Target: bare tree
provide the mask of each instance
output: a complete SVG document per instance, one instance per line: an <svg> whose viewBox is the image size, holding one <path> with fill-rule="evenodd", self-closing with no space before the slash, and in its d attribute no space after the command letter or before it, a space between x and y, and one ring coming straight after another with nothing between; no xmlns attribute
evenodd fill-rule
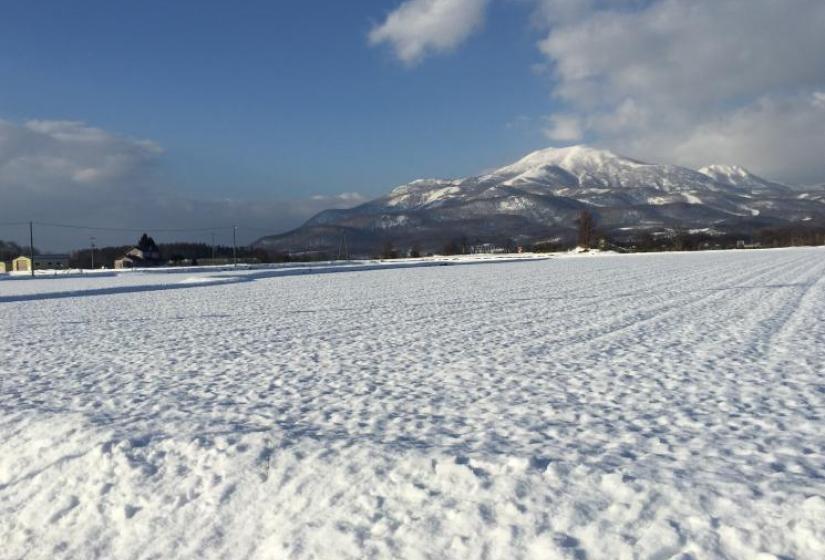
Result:
<svg viewBox="0 0 825 560"><path fill-rule="evenodd" d="M589 210L585 209L581 211L577 220L578 228L578 246L586 250L590 249L593 240L595 227L595 220L592 214Z"/></svg>
<svg viewBox="0 0 825 560"><path fill-rule="evenodd" d="M386 240L381 255L381 259L395 259L399 257L398 251L395 248L391 240Z"/></svg>

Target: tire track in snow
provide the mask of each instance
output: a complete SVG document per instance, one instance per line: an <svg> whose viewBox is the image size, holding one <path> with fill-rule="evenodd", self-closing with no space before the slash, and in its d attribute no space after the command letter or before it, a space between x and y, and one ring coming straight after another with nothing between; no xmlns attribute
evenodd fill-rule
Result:
<svg viewBox="0 0 825 560"><path fill-rule="evenodd" d="M500 313L511 313L512 309L507 303L497 300L479 301L471 308L464 307L451 312L451 322L462 322L471 323L480 315L492 316L495 322L508 321L513 324L506 326L509 334L517 333L523 329L520 318L516 316L509 319L505 316L498 319ZM582 306L581 300L561 295L553 298L537 297L533 301L544 302L551 300L571 304L567 306L570 313L585 313L593 309L603 308L604 314L610 313L607 307L616 305L619 299L631 299L639 296L639 292L626 292L605 298L604 293L599 295L598 285L583 300L588 305ZM675 278L666 278L653 285L643 293L658 299L664 299L668 302L649 310L651 317L658 310L678 308L683 302L692 299L689 295L674 302L673 297L676 291L661 292L660 288L673 285ZM436 302L427 307L432 312L416 317L405 317L403 325L406 338L416 337L416 331L412 329L418 325L430 325L439 321L444 312L442 302ZM578 332L561 339L550 339L547 345L556 345L577 341L581 333L588 333L591 327L586 327ZM679 280L704 278L707 274L707 267L699 265L696 270L684 277L684 270L676 268L680 275ZM616 329L616 325L628 326L639 319L629 321L619 319L604 328L606 336ZM336 332L341 336L356 338L359 332L358 327L347 330L346 324ZM551 278L554 273L552 265L560 261L549 261L546 266L551 270L541 271ZM616 284L616 280L608 277L602 284L606 285ZM363 313L364 318L372 315L373 309ZM450 337L454 335L455 330L441 334ZM638 311L629 311L630 316L638 316ZM525 337L535 338L530 332ZM633 281L623 281L623 286ZM321 328L316 334L325 331ZM566 308L560 308L561 313ZM522 351L532 352L528 349Z"/></svg>
<svg viewBox="0 0 825 560"><path fill-rule="evenodd" d="M548 356L557 356L555 349L562 348L559 352L566 354L575 354L579 352L577 347L615 338L620 338L643 327L649 327L657 322L673 317L677 313L691 313L694 307L705 307L725 298L724 287L717 290L707 291L700 298L696 298L693 291L677 299L672 296L679 292L669 291L655 296L668 301L666 303L628 312L624 317L599 326L597 332L589 326L566 336L545 341L530 349L531 353L540 355L539 349L550 349ZM744 281L754 281L770 275L775 271L775 264L769 264L755 271L750 270L733 280L736 285ZM697 277L707 273L703 271L697 273ZM604 351L603 346L599 351Z"/></svg>
<svg viewBox="0 0 825 560"><path fill-rule="evenodd" d="M772 277L772 283L764 285L731 286L717 289L730 296L721 302L719 308L710 310L708 317L715 317L714 325L723 325L722 331L718 328L708 328L698 334L698 338L692 341L697 356L704 356L703 361L709 368L716 360L737 358L752 364L756 369L750 368L754 373L767 368L759 363L765 360L771 339L777 334L776 319L785 323L795 311L803 294L798 297L792 297L793 289L809 285L810 259L803 257L798 257L787 262L780 261L773 264L773 272L778 274ZM765 295L755 298L749 297L754 291ZM726 319L731 316L740 318L733 324ZM720 340L730 343L720 345Z"/></svg>
<svg viewBox="0 0 825 560"><path fill-rule="evenodd" d="M791 350L792 344L787 340L799 332L799 324L813 314L818 316L817 303L821 305L825 292L825 258L811 271L811 279L806 278L803 282L804 288L796 297L791 297L786 304L772 319L772 327L769 331L769 336L759 349L761 356L768 359L769 366L775 366L786 357Z"/></svg>

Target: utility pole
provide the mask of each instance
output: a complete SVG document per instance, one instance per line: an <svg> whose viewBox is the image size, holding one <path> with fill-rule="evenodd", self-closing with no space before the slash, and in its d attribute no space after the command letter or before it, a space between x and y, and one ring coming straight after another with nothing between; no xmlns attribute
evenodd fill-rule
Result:
<svg viewBox="0 0 825 560"><path fill-rule="evenodd" d="M211 257L214 265L215 254L215 233L211 231L211 242L212 240L211 247Z"/></svg>
<svg viewBox="0 0 825 560"><path fill-rule="evenodd" d="M29 253L30 259L30 267L31 277L34 278L35 274L34 248L33 241L33 222L31 221L29 222L30 236L30 245L29 249L30 249Z"/></svg>
<svg viewBox="0 0 825 560"><path fill-rule="evenodd" d="M237 242L236 237L237 229L237 225L233 225L233 265L236 269L237 267Z"/></svg>
<svg viewBox="0 0 825 560"><path fill-rule="evenodd" d="M91 238L90 236L91 246L91 269L94 270L95 268L95 238L93 235Z"/></svg>
<svg viewBox="0 0 825 560"><path fill-rule="evenodd" d="M342 234L341 240L339 245L339 249L338 260L349 260L349 254L346 235Z"/></svg>

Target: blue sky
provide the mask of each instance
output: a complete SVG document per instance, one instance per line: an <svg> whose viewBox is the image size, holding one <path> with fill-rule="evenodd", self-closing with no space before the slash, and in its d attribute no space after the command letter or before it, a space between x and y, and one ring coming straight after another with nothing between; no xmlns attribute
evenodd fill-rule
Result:
<svg viewBox="0 0 825 560"><path fill-rule="evenodd" d="M542 60L534 45L539 35L529 27L526 4L497 5L482 35L473 38L461 49L410 68L397 62L387 49L371 48L367 39L370 29L391 10L395 2L214 2L19 2L6 7L0 26L1 118L19 121L31 119L77 120L111 131L156 142L165 150L164 163L187 188L296 195L350 191L377 194L395 184L423 175L446 176L469 173L516 156L545 143L538 130L513 125L520 117L544 115L553 107L545 79L530 68Z"/></svg>
<svg viewBox="0 0 825 560"><path fill-rule="evenodd" d="M294 227L322 208L352 206L415 178L463 176L508 163L536 148L588 143L643 160L697 167L711 163L740 164L770 179L796 184L825 183L825 32L825 2L818 0L519 0L212 1L52 1L5 2L0 8L0 239L21 239L19 231L4 230L2 224L23 220L153 228L247 224L241 241ZM68 246L84 237L56 230L42 242L55 249ZM110 242L128 243L132 240L112 235Z"/></svg>

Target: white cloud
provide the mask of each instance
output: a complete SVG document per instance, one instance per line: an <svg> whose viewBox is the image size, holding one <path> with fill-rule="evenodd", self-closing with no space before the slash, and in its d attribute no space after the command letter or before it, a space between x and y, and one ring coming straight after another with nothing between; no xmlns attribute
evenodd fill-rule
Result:
<svg viewBox="0 0 825 560"><path fill-rule="evenodd" d="M444 52L453 49L464 41L483 24L487 0L407 0L389 14L384 22L371 30L369 40L372 45L389 44L399 59L407 64L414 64L431 53Z"/></svg>
<svg viewBox="0 0 825 560"><path fill-rule="evenodd" d="M812 87L825 79L825 66L819 61L825 45L825 5L819 0L793 0L787 3L768 0L659 0L640 10L596 10L571 22L553 27L539 48L555 62L560 83L556 93L569 101L584 97L610 101L621 100L628 96L639 96L661 102L691 107L729 98L787 87Z"/></svg>
<svg viewBox="0 0 825 560"><path fill-rule="evenodd" d="M644 3L628 0L571 2L567 0L537 0L549 31L539 46L553 69L553 95L567 107L566 116L578 115L585 134L618 151L642 158L696 165L726 157L733 163L743 163L768 176L789 181L816 181L825 178L823 154L822 113L825 66L821 61L825 46L825 3L820 0L656 0Z"/></svg>
<svg viewBox="0 0 825 560"><path fill-rule="evenodd" d="M312 196L310 200L328 203L334 205L352 205L359 204L368 200L364 196L356 192L345 192L331 195L317 194Z"/></svg>
<svg viewBox="0 0 825 560"><path fill-rule="evenodd" d="M579 117L572 115L557 114L547 118L548 125L545 129L545 135L551 140L561 142L574 142L582 139L583 133Z"/></svg>

